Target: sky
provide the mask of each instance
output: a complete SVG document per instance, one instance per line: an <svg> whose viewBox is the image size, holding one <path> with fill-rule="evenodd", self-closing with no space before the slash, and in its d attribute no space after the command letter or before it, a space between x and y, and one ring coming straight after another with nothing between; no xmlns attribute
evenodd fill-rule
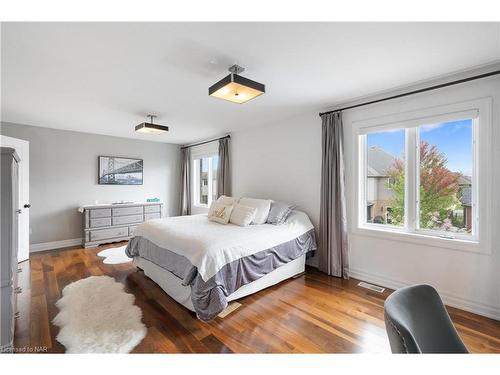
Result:
<svg viewBox="0 0 500 375"><path fill-rule="evenodd" d="M208 172L208 158L203 158L202 161L202 172ZM212 165L214 171L215 170L218 168L218 156L214 156L212 157L213 167Z"/></svg>
<svg viewBox="0 0 500 375"><path fill-rule="evenodd" d="M420 126L420 140L428 142L431 146L436 145L439 150L444 153L448 161L448 169L455 172L460 172L465 175L472 175L472 119L461 120ZM394 131L390 131L375 133L369 133L367 136L367 143L368 147L376 146L381 147L393 155L402 158L404 151L404 129Z"/></svg>

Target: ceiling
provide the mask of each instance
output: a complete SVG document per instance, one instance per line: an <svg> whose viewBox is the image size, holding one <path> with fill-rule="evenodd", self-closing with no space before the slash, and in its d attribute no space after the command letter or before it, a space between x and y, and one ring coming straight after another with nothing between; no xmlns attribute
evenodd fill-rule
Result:
<svg viewBox="0 0 500 375"><path fill-rule="evenodd" d="M241 129L274 124L303 113L324 110L340 102L441 75L500 60L500 23L3 23L1 33L1 57L2 121L102 134L183 144ZM226 68L235 63L246 67L244 76L266 84L266 94L242 105L208 97L208 87L229 73ZM145 121L148 113L158 114L157 123L170 126L170 132L159 136L134 133L134 126Z"/></svg>

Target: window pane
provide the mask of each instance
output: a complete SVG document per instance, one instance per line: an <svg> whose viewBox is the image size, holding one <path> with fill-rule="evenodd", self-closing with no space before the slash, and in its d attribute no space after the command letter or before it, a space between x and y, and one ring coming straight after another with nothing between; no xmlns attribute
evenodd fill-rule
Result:
<svg viewBox="0 0 500 375"><path fill-rule="evenodd" d="M207 158L204 158L200 159L200 165L199 172L200 170L199 183L199 203L204 205L208 204L208 173L209 159Z"/></svg>
<svg viewBox="0 0 500 375"><path fill-rule="evenodd" d="M405 176L404 149L405 149L405 129L395 129L397 130L372 133L367 134L367 148L366 153L367 157L366 176L366 222L387 225L404 226Z"/></svg>
<svg viewBox="0 0 500 375"><path fill-rule="evenodd" d="M218 162L219 158L217 154L211 158L212 164L212 201L215 201L217 198L217 180L218 166Z"/></svg>
<svg viewBox="0 0 500 375"><path fill-rule="evenodd" d="M419 127L420 139L420 186L419 190L420 228L434 230L470 234L472 230L472 174L473 158L472 135L472 119L426 125Z"/></svg>

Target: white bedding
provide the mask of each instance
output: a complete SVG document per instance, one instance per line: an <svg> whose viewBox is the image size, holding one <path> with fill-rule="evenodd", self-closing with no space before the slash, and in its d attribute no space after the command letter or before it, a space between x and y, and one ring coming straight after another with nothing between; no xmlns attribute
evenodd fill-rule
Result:
<svg viewBox="0 0 500 375"><path fill-rule="evenodd" d="M236 260L273 247L280 244L293 240L311 230L313 226L306 214L295 210L291 214L285 224L279 225L264 224L242 227L231 224L224 225L209 221L206 214L174 217L151 220L142 224L135 230L134 235L144 237L156 245L185 257L197 268L200 275L204 281L208 280L227 264Z"/></svg>

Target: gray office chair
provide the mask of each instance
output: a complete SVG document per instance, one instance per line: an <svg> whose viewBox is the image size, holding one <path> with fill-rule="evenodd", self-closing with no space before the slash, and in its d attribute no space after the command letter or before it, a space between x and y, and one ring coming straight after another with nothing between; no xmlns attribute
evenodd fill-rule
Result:
<svg viewBox="0 0 500 375"><path fill-rule="evenodd" d="M386 330L389 338L392 353L469 353L458 334L436 290L431 285L416 285L399 289L392 293L384 303L384 314Z"/></svg>

